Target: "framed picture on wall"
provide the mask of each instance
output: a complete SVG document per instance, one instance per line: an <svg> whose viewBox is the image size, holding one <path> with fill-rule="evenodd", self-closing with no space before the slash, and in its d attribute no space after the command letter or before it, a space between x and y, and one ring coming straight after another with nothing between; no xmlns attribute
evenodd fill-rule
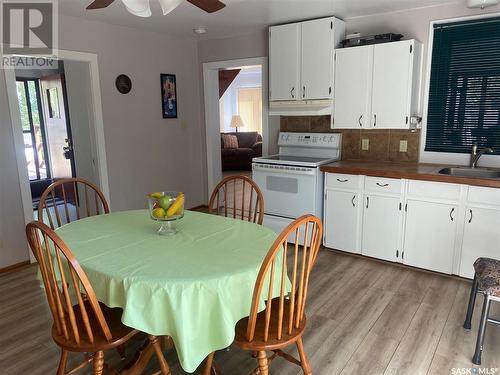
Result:
<svg viewBox="0 0 500 375"><path fill-rule="evenodd" d="M178 118L177 111L176 85L176 76L173 74L161 74L161 82L162 104L162 110L163 118Z"/></svg>

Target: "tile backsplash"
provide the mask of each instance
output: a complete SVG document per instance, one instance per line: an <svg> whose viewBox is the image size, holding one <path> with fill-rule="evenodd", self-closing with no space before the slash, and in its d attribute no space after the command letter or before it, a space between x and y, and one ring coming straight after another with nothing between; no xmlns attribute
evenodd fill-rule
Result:
<svg viewBox="0 0 500 375"><path fill-rule="evenodd" d="M372 129L368 130L356 129L335 130L330 128L330 115L325 116L281 116L280 121L280 131L301 132L342 133L342 160L386 161L397 162L418 162L419 154L420 134L420 130L414 131L400 129L396 130ZM400 152L400 141L406 141L406 151ZM362 150L362 140L368 140L368 150Z"/></svg>

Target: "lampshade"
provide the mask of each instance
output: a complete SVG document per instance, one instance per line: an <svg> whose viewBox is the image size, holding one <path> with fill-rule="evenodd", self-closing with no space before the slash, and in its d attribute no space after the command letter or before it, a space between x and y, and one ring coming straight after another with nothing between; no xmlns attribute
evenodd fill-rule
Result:
<svg viewBox="0 0 500 375"><path fill-rule="evenodd" d="M230 126L231 128L235 128L244 127L245 126L242 119L240 115L233 115L231 121Z"/></svg>
<svg viewBox="0 0 500 375"><path fill-rule="evenodd" d="M142 17L150 17L152 14L150 6L150 0L122 0L123 3L128 11L132 14ZM159 0L164 15L168 14L178 6L184 0Z"/></svg>

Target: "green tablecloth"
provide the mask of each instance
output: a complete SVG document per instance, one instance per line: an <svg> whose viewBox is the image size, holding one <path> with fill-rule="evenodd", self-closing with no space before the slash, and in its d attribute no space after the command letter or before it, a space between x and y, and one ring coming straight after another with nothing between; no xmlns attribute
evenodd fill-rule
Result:
<svg viewBox="0 0 500 375"><path fill-rule="evenodd" d="M73 252L88 276L99 300L111 307L123 307L122 322L126 325L154 335L170 335L174 341L181 365L187 372L193 372L209 353L229 346L233 342L235 323L249 314L254 285L261 263L277 235L271 230L256 224L201 213L186 211L184 218L177 222L180 232L172 236L159 236L156 232L158 225L150 219L147 209L114 213L82 219L61 227L57 232ZM264 309L264 300L260 307ZM277 293L279 285L275 285Z"/></svg>

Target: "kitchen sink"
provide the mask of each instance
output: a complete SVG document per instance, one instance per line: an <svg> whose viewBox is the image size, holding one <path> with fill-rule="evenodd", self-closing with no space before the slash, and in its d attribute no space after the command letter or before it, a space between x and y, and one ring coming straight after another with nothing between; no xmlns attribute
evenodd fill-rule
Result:
<svg viewBox="0 0 500 375"><path fill-rule="evenodd" d="M440 169L438 173L447 175L456 176L476 178L500 179L500 171L490 169L480 168L456 167L447 167L447 168Z"/></svg>

